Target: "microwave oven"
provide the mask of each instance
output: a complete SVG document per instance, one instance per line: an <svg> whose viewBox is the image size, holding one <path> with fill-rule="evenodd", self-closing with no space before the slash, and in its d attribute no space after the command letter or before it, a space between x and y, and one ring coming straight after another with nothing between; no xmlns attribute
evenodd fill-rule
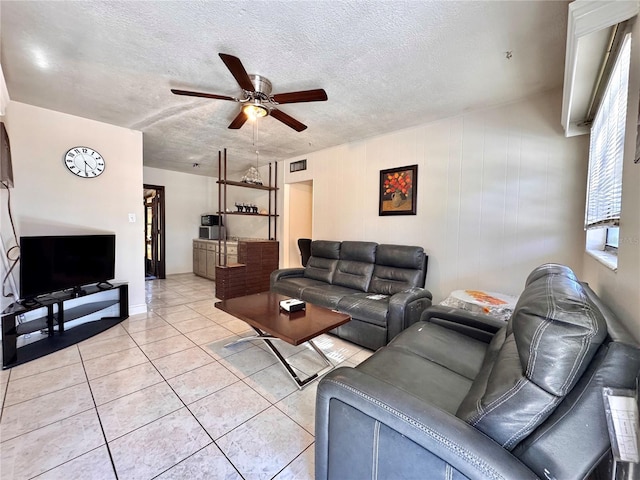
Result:
<svg viewBox="0 0 640 480"><path fill-rule="evenodd" d="M223 240L226 239L226 227L221 227L217 226L199 226L199 238L202 239L211 239L209 240L219 239Z"/></svg>
<svg viewBox="0 0 640 480"><path fill-rule="evenodd" d="M217 226L222 223L220 216L220 215L207 214L201 216L201 226Z"/></svg>

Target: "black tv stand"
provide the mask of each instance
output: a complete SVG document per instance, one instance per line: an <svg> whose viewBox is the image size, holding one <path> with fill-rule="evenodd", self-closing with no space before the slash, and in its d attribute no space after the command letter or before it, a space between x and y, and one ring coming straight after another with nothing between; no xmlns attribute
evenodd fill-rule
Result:
<svg viewBox="0 0 640 480"><path fill-rule="evenodd" d="M71 291L55 292L32 301L12 304L1 313L3 369L13 367L70 346L104 331L128 318L128 283L114 284L109 289L96 285L87 286ZM106 309L115 305L119 306L118 317L104 317L84 323L65 330L65 322L70 322ZM41 331L46 330L48 335L40 340L18 347L17 340L22 335ZM46 308L46 315L26 321L20 322L22 316L39 309ZM85 302L74 306L64 305L67 301L82 297L94 296ZM108 295L109 290L118 290L116 294ZM100 298L100 294L106 295L111 298Z"/></svg>

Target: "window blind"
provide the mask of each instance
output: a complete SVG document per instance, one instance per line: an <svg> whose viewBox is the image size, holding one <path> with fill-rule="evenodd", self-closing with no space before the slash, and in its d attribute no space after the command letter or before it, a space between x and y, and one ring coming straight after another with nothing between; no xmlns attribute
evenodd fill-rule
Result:
<svg viewBox="0 0 640 480"><path fill-rule="evenodd" d="M585 229L607 226L618 226L620 217L622 185L622 172L627 105L627 101L630 55L630 37L628 33L623 41L602 100L595 116L591 130L589 157L589 166L585 223Z"/></svg>

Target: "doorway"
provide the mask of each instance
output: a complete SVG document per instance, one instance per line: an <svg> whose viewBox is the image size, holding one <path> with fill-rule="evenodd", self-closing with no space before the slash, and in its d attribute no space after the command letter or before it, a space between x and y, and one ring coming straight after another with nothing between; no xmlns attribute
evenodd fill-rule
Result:
<svg viewBox="0 0 640 480"><path fill-rule="evenodd" d="M286 239L286 243L283 249L283 253L288 267L298 267L302 266L300 251L297 242L299 238L312 238L313 212L313 180L287 184L285 189L287 205L287 222L285 227Z"/></svg>
<svg viewBox="0 0 640 480"><path fill-rule="evenodd" d="M149 280L166 278L165 262L165 219L164 186L146 185L143 185L143 195L145 218L145 229L144 233L145 251L145 279Z"/></svg>

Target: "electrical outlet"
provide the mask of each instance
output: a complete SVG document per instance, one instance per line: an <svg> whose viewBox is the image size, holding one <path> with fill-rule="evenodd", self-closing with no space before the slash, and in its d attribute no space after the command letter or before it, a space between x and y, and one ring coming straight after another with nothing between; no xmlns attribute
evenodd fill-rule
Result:
<svg viewBox="0 0 640 480"><path fill-rule="evenodd" d="M135 223L136 221L136 217L135 213L130 213L129 212L128 217L130 223Z"/></svg>

